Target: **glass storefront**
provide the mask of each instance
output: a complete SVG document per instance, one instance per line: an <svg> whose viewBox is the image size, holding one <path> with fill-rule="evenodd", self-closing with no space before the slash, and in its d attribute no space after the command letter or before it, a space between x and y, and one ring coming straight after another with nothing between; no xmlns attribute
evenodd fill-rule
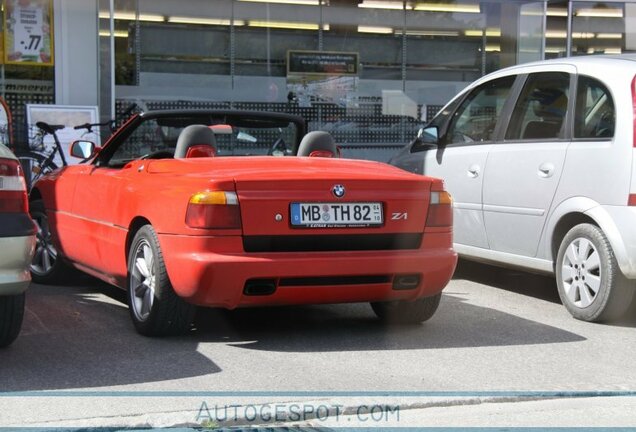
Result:
<svg viewBox="0 0 636 432"><path fill-rule="evenodd" d="M636 52L636 34L629 29L636 16L636 2L457 0L97 0L99 41L98 102L102 119L111 118L134 102L145 110L173 108L224 108L279 111L303 115L311 129L331 131L347 156L385 160L398 148L412 139L417 129L468 83L501 67L547 58L606 53ZM46 82L53 88L53 73L50 67L4 66L5 81L23 79ZM50 91L41 102L53 101ZM60 1L54 3L62 9L67 3Z"/></svg>

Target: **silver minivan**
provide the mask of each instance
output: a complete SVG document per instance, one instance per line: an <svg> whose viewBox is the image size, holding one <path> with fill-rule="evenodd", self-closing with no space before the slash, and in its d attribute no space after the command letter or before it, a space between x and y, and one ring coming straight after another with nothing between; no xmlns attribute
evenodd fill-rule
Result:
<svg viewBox="0 0 636 432"><path fill-rule="evenodd" d="M636 287L636 124L636 55L565 58L526 64L500 70L475 81L448 103L414 140L391 159L390 163L409 171L443 178L454 199L455 247L461 257L555 275L561 300L573 317L587 321L605 321L618 318L629 309Z"/></svg>

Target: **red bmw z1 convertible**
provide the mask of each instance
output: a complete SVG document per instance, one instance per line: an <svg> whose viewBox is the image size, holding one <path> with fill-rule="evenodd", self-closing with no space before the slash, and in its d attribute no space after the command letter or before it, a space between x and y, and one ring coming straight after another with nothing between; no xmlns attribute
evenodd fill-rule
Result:
<svg viewBox="0 0 636 432"><path fill-rule="evenodd" d="M69 265L127 290L130 314L137 331L145 335L167 335L189 330L196 305L227 308L271 305L358 302L370 302L377 316L387 321L416 322L427 320L436 312L442 291L452 276L458 257L452 248L452 204L441 180L415 175L383 163L339 158L332 136L324 132L306 132L303 119L292 115L256 112L179 110L148 112L135 115L100 148L90 141L75 141L71 147L71 154L84 160L81 164L60 168L37 181L31 192L31 213L39 228L37 249L31 267L34 281L52 284L60 279Z"/></svg>

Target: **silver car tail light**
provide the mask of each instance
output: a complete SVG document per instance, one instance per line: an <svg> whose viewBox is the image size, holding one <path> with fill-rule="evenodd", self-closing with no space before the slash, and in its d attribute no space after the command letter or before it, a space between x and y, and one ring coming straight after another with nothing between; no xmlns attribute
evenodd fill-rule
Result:
<svg viewBox="0 0 636 432"><path fill-rule="evenodd" d="M9 213L28 213L28 201L25 180L22 173L22 169L20 164L17 160L0 158L0 212Z"/></svg>

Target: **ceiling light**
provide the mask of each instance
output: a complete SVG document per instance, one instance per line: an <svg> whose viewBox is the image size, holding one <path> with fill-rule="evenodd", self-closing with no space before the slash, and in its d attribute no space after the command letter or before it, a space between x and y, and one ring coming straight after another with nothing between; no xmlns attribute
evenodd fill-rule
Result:
<svg viewBox="0 0 636 432"><path fill-rule="evenodd" d="M584 9L580 9L575 12L575 15L579 17L600 17L619 18L623 18L623 10L619 8L588 8Z"/></svg>
<svg viewBox="0 0 636 432"><path fill-rule="evenodd" d="M447 31L425 30L406 30L406 34L410 36L432 36L451 37L455 37L459 36L459 31ZM395 30L395 34L401 35L403 30Z"/></svg>
<svg viewBox="0 0 636 432"><path fill-rule="evenodd" d="M486 29L486 36L491 37L500 37L501 35L501 30L497 28L490 28Z"/></svg>
<svg viewBox="0 0 636 432"><path fill-rule="evenodd" d="M359 33L367 33L388 34L392 34L394 31L394 29L390 27L365 26L364 26L358 26L358 29L357 29Z"/></svg>
<svg viewBox="0 0 636 432"><path fill-rule="evenodd" d="M487 44L485 48L485 51L488 52L499 52L501 49L499 44Z"/></svg>
<svg viewBox="0 0 636 432"><path fill-rule="evenodd" d="M488 28L485 32L486 36L491 37L500 37L501 35L501 30L497 28ZM482 30L466 30L464 33L465 36L472 37L480 37L484 35L484 31Z"/></svg>
<svg viewBox="0 0 636 432"><path fill-rule="evenodd" d="M127 38L129 33L125 30L116 30L113 34L114 37L121 38ZM111 37L111 32L107 30L100 30L99 32L99 36L107 37Z"/></svg>
<svg viewBox="0 0 636 432"><path fill-rule="evenodd" d="M377 0L364 0L363 2L358 4L358 8L365 8L386 9L404 10L404 5L403 1ZM406 8L411 10L411 7L407 5Z"/></svg>
<svg viewBox="0 0 636 432"><path fill-rule="evenodd" d="M273 28L284 29L311 30L319 30L319 24L312 23L294 22L272 21L249 21L248 24L251 27ZM323 30L329 30L329 24L323 24Z"/></svg>
<svg viewBox="0 0 636 432"><path fill-rule="evenodd" d="M565 52L565 48L557 47L546 47L545 50L546 53L556 54Z"/></svg>
<svg viewBox="0 0 636 432"><path fill-rule="evenodd" d="M483 36L483 31L481 30L467 30L464 32L465 36L472 37L479 37Z"/></svg>
<svg viewBox="0 0 636 432"><path fill-rule="evenodd" d="M190 24L211 25L228 26L232 24L231 20L227 19L204 18L188 17L176 16L172 16L168 18L168 23ZM245 22L241 20L234 20L233 25L237 26L241 26L245 24Z"/></svg>
<svg viewBox="0 0 636 432"><path fill-rule="evenodd" d="M291 4L300 5L319 5L319 0L238 0L242 2L266 3Z"/></svg>
<svg viewBox="0 0 636 432"><path fill-rule="evenodd" d="M417 3L414 8L414 10L419 11L442 12L470 13L479 13L481 12L479 4L463 4L459 3L455 4L447 3Z"/></svg>
<svg viewBox="0 0 636 432"><path fill-rule="evenodd" d="M566 31L554 30L547 30L545 33L546 38L556 38L563 39L567 38L567 33Z"/></svg>
<svg viewBox="0 0 636 432"><path fill-rule="evenodd" d="M598 38L596 39L622 39L623 37L622 33L598 33L596 37Z"/></svg>
<svg viewBox="0 0 636 432"><path fill-rule="evenodd" d="M572 35L573 38L580 39L591 39L595 37L595 35L594 33L586 32L573 32Z"/></svg>
<svg viewBox="0 0 636 432"><path fill-rule="evenodd" d="M139 14L139 21L156 22L164 22L165 17L161 15L151 14ZM129 12L115 11L113 17L117 20L128 20L132 21L136 20L136 14L133 12ZM99 18L108 19L110 18L110 11L99 11Z"/></svg>
<svg viewBox="0 0 636 432"><path fill-rule="evenodd" d="M566 17L568 16L568 12L566 8L558 8L548 7L547 10L547 16Z"/></svg>

